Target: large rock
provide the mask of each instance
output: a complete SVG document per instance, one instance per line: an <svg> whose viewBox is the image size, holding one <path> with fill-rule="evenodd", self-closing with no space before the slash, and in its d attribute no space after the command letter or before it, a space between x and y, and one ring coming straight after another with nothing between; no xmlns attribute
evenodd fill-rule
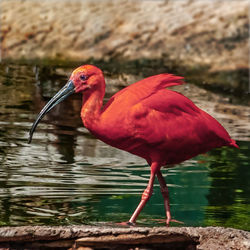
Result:
<svg viewBox="0 0 250 250"><path fill-rule="evenodd" d="M193 249L212 250L210 249L231 250L245 250L250 249L250 233L245 231L228 228L214 227L208 227L204 228L198 227L157 227L153 228L139 227L124 228L114 227L77 226L54 227L43 226L26 226L22 227L4 227L0 228L0 249L80 249L139 249L173 249L185 249L189 250Z"/></svg>
<svg viewBox="0 0 250 250"><path fill-rule="evenodd" d="M60 58L86 61L91 58L98 59L108 59L120 58L128 60L143 59L153 59L176 60L190 66L201 65L209 65L211 71L226 70L231 70L248 67L248 39L249 35L248 14L248 0L234 1L212 1L208 0L200 1L150 1L118 0L114 1L108 0L101 1L85 0L65 1L53 0L36 1L24 0L1 0L0 4L1 12L1 22L2 58Z"/></svg>

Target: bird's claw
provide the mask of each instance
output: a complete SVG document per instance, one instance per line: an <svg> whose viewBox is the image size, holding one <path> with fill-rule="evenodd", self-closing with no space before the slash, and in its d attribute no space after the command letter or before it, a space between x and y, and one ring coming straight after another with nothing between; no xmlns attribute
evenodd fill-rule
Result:
<svg viewBox="0 0 250 250"><path fill-rule="evenodd" d="M172 223L186 224L184 222L173 219L154 219L154 221L158 221L160 223L164 223L165 222L167 227L168 225L169 227L170 223L174 222Z"/></svg>
<svg viewBox="0 0 250 250"><path fill-rule="evenodd" d="M173 219L169 219L169 221L167 218L166 223L166 225L169 226L170 222L179 223L180 224L184 224L184 222Z"/></svg>
<svg viewBox="0 0 250 250"><path fill-rule="evenodd" d="M118 225L125 226L135 226L136 224L129 221L125 222L117 223Z"/></svg>

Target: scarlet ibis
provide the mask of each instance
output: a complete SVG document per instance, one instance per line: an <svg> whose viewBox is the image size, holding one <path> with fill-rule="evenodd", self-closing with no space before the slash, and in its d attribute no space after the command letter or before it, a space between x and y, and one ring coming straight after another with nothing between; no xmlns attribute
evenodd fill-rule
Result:
<svg viewBox="0 0 250 250"><path fill-rule="evenodd" d="M153 193L153 186L156 175L158 178L164 202L166 214L166 224L170 223L171 219L168 188L160 170L162 166L176 164L191 158L201 153L205 153L213 148L225 146L238 147L235 141L231 139L229 135L219 122L195 105L191 100L179 93L166 88L171 86L184 84L181 77L170 74L158 74L139 81L123 89L117 93L103 106L103 100L105 92L105 81L102 70L92 65L83 65L74 70L65 86L46 104L39 114L30 131L29 140L29 144L31 142L33 133L41 119L54 107L70 95L74 93L82 93L83 98L83 102L81 110L81 116L84 126L95 136L99 139L112 146L129 152L145 159L150 166L151 172L148 184L142 195L140 203L127 223L133 225L141 211Z"/></svg>

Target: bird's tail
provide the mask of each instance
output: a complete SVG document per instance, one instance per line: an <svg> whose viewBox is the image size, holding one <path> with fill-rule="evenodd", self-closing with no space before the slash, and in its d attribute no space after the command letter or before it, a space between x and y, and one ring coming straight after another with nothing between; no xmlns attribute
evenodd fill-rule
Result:
<svg viewBox="0 0 250 250"><path fill-rule="evenodd" d="M237 148L238 148L240 147L236 144L235 140L232 139L229 145L229 146Z"/></svg>

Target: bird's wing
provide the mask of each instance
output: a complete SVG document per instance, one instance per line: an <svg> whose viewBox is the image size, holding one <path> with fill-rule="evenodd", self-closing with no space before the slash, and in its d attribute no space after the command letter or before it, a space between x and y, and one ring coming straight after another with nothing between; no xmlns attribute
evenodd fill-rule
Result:
<svg viewBox="0 0 250 250"><path fill-rule="evenodd" d="M190 158L200 153L208 151L212 148L230 144L231 138L223 127L212 117L205 112L201 110L190 100L181 94L177 92L165 89L163 89L136 104L131 108L127 118L127 123L131 122L131 131L133 131L133 138L136 138L137 146L143 145L147 145L151 148L157 149L157 152L163 151L168 163L177 163Z"/></svg>
<svg viewBox="0 0 250 250"><path fill-rule="evenodd" d="M182 138L186 137L186 133L193 133L193 131L197 129L196 123L197 123L196 119L201 117L200 109L194 105L192 101L187 98L179 93L174 91L164 89L146 98L133 106L128 114L129 120L133 121L133 126L135 134L134 136L138 138L145 139L150 144L160 144L167 141L166 139L170 140L173 139L178 140Z"/></svg>
<svg viewBox="0 0 250 250"><path fill-rule="evenodd" d="M102 115L103 132L99 138L111 145L138 155L144 157L155 149L156 152L164 154L164 159L167 159L167 163L177 163L190 158L200 153L208 151L212 148L230 144L232 141L225 129L213 118L205 112L201 110L190 100L181 94L177 92L166 89L166 87L183 84L181 77L165 74L161 74L143 80L131 85L114 95L106 105L103 110Z"/></svg>
<svg viewBox="0 0 250 250"><path fill-rule="evenodd" d="M112 104L118 105L126 103L126 105L133 105L162 89L173 86L178 85L184 84L183 80L182 82L183 77L176 76L171 74L157 74L159 75L152 76L139 81L133 84L132 84L113 95L108 102L104 107L103 111L108 109Z"/></svg>

